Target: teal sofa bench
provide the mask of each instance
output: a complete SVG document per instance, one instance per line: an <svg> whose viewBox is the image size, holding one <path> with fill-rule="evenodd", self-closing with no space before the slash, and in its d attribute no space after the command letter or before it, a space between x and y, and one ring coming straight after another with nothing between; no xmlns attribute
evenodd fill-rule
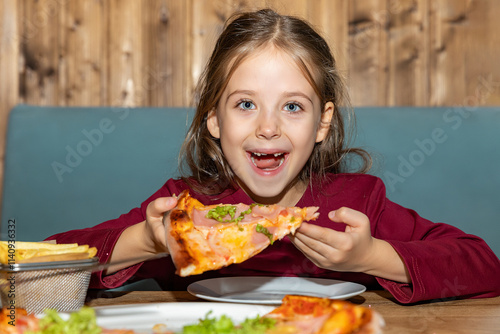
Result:
<svg viewBox="0 0 500 334"><path fill-rule="evenodd" d="M127 212L154 193L168 178L177 176L178 152L194 112L187 108L44 107L20 105L11 110L8 126L1 214L2 240L9 239L8 232L15 233L16 240L37 241L62 231L92 226ZM354 144L368 150L374 156L374 166L371 172L385 180L388 198L402 205L414 209L422 216L436 222L446 222L485 239L496 253L500 256L500 108L463 108L365 107L357 109L357 135Z"/></svg>
<svg viewBox="0 0 500 334"><path fill-rule="evenodd" d="M9 221L15 231L17 240L37 241L59 232L72 229L88 227L116 217L138 205L152 194L169 178L176 175L179 149L191 119L192 111L187 109L143 108L86 108L42 107L19 105L12 110L9 116L5 162L2 208L2 239L6 240Z"/></svg>

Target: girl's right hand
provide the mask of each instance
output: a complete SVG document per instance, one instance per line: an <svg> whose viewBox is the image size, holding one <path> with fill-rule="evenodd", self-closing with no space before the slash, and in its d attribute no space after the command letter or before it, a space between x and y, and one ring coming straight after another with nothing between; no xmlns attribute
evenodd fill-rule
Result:
<svg viewBox="0 0 500 334"><path fill-rule="evenodd" d="M164 198L159 198L149 203L146 210L145 235L146 249L150 249L151 254L152 253L168 252L166 241L165 228L163 221L165 213L173 209L177 204L177 199L174 197L162 197Z"/></svg>
<svg viewBox="0 0 500 334"><path fill-rule="evenodd" d="M177 199L174 197L161 197L149 203L146 209L146 220L142 222L132 225L125 229L118 239L108 260L108 263L117 263L106 270L105 274L110 274L139 262L143 259L151 258L151 256L160 253L168 252L166 241L165 228L163 224L163 218L165 213L173 209L177 204Z"/></svg>

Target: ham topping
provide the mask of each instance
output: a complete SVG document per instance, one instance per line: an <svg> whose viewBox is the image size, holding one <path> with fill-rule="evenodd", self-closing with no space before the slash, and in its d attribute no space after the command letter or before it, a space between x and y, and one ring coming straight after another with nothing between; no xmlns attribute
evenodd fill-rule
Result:
<svg viewBox="0 0 500 334"><path fill-rule="evenodd" d="M302 209L298 208L287 208L277 205L254 205L239 204L235 205L224 205L214 206L208 209L200 210L195 208L192 213L192 218L195 225L198 226L211 227L220 223L239 223L252 222L256 220L265 219L272 221L276 220L282 211L284 211L292 216L298 217L302 217ZM308 207L306 213L304 220L314 220L320 215L317 213L318 207Z"/></svg>

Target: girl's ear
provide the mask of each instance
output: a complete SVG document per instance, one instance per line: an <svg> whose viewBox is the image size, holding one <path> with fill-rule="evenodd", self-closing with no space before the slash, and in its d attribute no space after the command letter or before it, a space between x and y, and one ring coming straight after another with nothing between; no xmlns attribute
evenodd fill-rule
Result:
<svg viewBox="0 0 500 334"><path fill-rule="evenodd" d="M216 111L215 108L211 110L210 110L207 117L207 127L211 135L216 138L220 138L220 129Z"/></svg>
<svg viewBox="0 0 500 334"><path fill-rule="evenodd" d="M324 140L326 136L327 135L331 125L331 120L333 116L333 113L335 110L334 104L331 102L327 102L325 105L323 113L322 112L320 123L317 132L316 138L316 142L320 142Z"/></svg>

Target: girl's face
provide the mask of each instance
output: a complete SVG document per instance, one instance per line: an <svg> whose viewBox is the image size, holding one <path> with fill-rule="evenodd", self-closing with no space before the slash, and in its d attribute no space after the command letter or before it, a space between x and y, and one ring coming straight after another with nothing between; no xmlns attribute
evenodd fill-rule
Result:
<svg viewBox="0 0 500 334"><path fill-rule="evenodd" d="M207 126L213 137L219 138L224 155L238 179L240 185L252 199L260 203L277 203L288 206L295 205L302 195L307 185L295 182L298 175L309 158L315 143L323 140L327 134L334 107L332 102L326 104L322 113L321 101L304 75L292 59L284 52L273 46L269 46L244 60L233 73L222 95L216 110L209 113Z"/></svg>

